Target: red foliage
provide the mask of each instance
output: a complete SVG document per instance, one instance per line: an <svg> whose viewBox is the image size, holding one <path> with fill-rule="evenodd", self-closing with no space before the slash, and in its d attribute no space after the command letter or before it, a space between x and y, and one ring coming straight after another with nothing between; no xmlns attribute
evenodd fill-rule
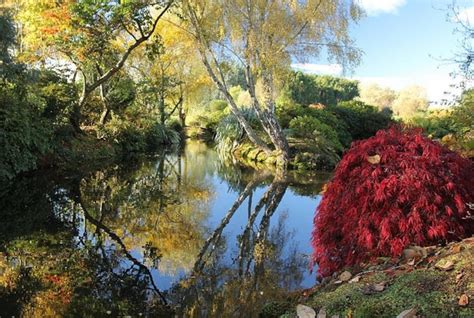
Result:
<svg viewBox="0 0 474 318"><path fill-rule="evenodd" d="M468 203L474 203L474 163L449 150L438 143L425 137L417 130L403 130L397 126L384 131L380 131L373 137L352 144L351 148L344 156L336 169L334 178L328 186L316 213L312 238L313 252L313 262L319 265L319 275L326 276L344 267L372 260L379 256L399 257L404 248L411 244L426 246L471 236L474 232L474 220Z"/></svg>

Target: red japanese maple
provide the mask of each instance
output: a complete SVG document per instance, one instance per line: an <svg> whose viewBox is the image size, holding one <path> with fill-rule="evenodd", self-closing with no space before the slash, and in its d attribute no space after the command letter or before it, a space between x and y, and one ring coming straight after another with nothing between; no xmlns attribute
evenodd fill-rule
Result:
<svg viewBox="0 0 474 318"><path fill-rule="evenodd" d="M397 127L393 127L387 130L379 131L375 136L365 140L353 143L350 149L344 156L336 169L334 178L329 184L315 215L312 242L314 251L313 262L319 265L319 275L326 276L346 266L368 261L380 256L400 256L404 248L411 244L425 246L460 239L474 234L474 211L470 205L474 203L474 163L449 150L438 143L423 136L419 130L407 130Z"/></svg>

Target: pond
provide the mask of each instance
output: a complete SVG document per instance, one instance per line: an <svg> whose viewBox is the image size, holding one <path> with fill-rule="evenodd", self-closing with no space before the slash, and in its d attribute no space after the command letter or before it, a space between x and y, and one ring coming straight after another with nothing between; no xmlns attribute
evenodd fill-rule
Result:
<svg viewBox="0 0 474 318"><path fill-rule="evenodd" d="M58 175L50 171L40 171L17 180L0 193L0 316L151 316L170 316L169 307L180 317L253 317L274 302L286 300L291 291L314 286L316 277L309 269L310 243L313 216L320 199L319 192L330 176L323 173L276 178L269 172L246 169L221 161L214 150L202 143L188 142L183 150L154 156L82 174Z"/></svg>

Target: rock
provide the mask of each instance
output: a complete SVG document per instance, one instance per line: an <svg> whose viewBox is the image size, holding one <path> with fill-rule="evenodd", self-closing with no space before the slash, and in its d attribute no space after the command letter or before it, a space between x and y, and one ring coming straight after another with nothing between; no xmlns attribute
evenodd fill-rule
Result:
<svg viewBox="0 0 474 318"><path fill-rule="evenodd" d="M374 284L368 285L367 285L363 288L362 288L361 292L366 295L372 295L381 292L385 290L386 282L382 282Z"/></svg>
<svg viewBox="0 0 474 318"><path fill-rule="evenodd" d="M326 318L327 316L327 314L325 309L323 306L323 309L322 307L318 313L317 318Z"/></svg>
<svg viewBox="0 0 474 318"><path fill-rule="evenodd" d="M300 304L299 303L296 307L297 317L300 318L315 318L316 316L316 312L310 307ZM319 318L319 314L318 313L318 318ZM324 318L326 317L325 315Z"/></svg>
<svg viewBox="0 0 474 318"><path fill-rule="evenodd" d="M448 271L452 270L454 267L454 263L452 261L448 260L449 261L442 260L438 262L435 265L436 268L441 270Z"/></svg>
<svg viewBox="0 0 474 318"><path fill-rule="evenodd" d="M352 278L352 274L350 272L346 271L345 271L339 275L339 280L343 281L344 282L348 281Z"/></svg>
<svg viewBox="0 0 474 318"><path fill-rule="evenodd" d="M403 259L406 261L414 260L417 261L427 257L428 253L425 249L419 246L410 246L405 249L402 251Z"/></svg>
<svg viewBox="0 0 474 318"><path fill-rule="evenodd" d="M381 292L384 291L386 283L385 282L381 282L373 285L373 290L377 292Z"/></svg>
<svg viewBox="0 0 474 318"><path fill-rule="evenodd" d="M416 318L416 310L414 308L410 308L400 313L396 318Z"/></svg>
<svg viewBox="0 0 474 318"><path fill-rule="evenodd" d="M463 307L468 305L469 303L469 298L466 294L462 294L464 295L461 295L458 302L459 306L463 306Z"/></svg>

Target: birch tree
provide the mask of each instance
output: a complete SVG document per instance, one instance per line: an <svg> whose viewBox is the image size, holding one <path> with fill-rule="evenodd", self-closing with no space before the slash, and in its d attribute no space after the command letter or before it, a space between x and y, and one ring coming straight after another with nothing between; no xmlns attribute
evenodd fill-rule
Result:
<svg viewBox="0 0 474 318"><path fill-rule="evenodd" d="M290 68L292 61L314 59L324 52L332 62L340 63L344 68L350 68L359 62L360 52L355 48L348 32L350 23L359 19L362 11L353 0L335 0L327 1L319 0L297 1L269 0L237 0L233 1L215 0L184 0L182 4L186 25L193 34L203 62L210 76L227 101L232 112L237 118L252 143L268 154L272 152L271 148L254 130L244 116L229 91L222 62L230 59L241 64L246 76L246 83L252 102L252 107L261 123L266 135L279 156L279 166L285 168L289 160L289 148L288 143L275 115L275 101L283 76Z"/></svg>

